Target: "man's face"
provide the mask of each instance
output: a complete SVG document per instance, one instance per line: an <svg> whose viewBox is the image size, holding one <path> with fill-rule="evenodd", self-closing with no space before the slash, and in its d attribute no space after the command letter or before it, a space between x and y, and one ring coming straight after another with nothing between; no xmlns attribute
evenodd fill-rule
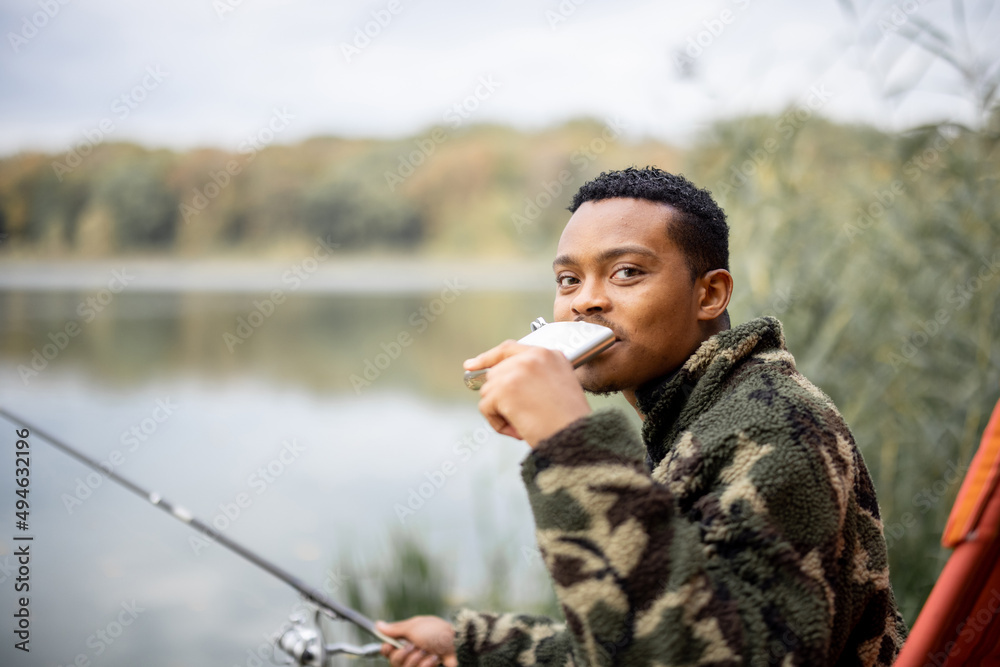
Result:
<svg viewBox="0 0 1000 667"><path fill-rule="evenodd" d="M675 210L667 204L638 199L616 198L583 203L569 220L561 236L553 266L557 283L554 313L555 321L582 320L610 327L616 334L616 343L575 372L584 389L596 393L631 390L648 380L665 375L679 367L699 345L702 339L698 323L698 296L684 254L668 237L667 230Z"/></svg>

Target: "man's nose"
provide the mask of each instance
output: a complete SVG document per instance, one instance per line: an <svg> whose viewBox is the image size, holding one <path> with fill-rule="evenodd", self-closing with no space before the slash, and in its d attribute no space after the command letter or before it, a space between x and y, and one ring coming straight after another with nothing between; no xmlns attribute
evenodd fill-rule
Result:
<svg viewBox="0 0 1000 667"><path fill-rule="evenodd" d="M600 281L592 280L583 283L573 299L572 306L575 315L584 315L605 311L610 307L610 303L606 290Z"/></svg>

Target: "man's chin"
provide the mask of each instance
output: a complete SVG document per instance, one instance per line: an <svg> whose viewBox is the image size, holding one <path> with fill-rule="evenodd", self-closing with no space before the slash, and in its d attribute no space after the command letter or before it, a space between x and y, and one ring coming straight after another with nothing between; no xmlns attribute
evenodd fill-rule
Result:
<svg viewBox="0 0 1000 667"><path fill-rule="evenodd" d="M585 392L591 395L602 397L607 397L612 396L620 392L621 389L608 386L603 387L597 387L592 389L587 387L583 387Z"/></svg>
<svg viewBox="0 0 1000 667"><path fill-rule="evenodd" d="M625 388L621 383L608 378L594 377L588 374L583 377L579 378L583 389L587 393L598 396L608 396L621 391Z"/></svg>
<svg viewBox="0 0 1000 667"><path fill-rule="evenodd" d="M615 354L623 344L617 340L609 349L603 352L587 363L576 369L576 376L585 392L596 396L606 396L623 391L629 387L628 383L621 377L622 373L621 359ZM609 359L612 355L616 359Z"/></svg>

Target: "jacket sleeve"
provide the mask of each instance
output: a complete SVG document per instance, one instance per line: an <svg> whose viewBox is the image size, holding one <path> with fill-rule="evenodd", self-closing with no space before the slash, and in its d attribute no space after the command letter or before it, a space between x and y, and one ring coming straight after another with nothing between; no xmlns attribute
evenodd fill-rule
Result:
<svg viewBox="0 0 1000 667"><path fill-rule="evenodd" d="M628 611L631 585L626 574L637 569L655 578L667 570L663 552L640 564L646 542L659 545L664 531L650 523L668 525L672 513L670 493L654 485L644 463L645 449L624 415L611 411L596 413L573 424L543 442L522 462L522 473L534 515L538 542L568 624L550 619L513 614L499 615L463 610L455 616L456 650L460 667L515 665L586 665L611 664L631 638L633 619Z"/></svg>
<svg viewBox="0 0 1000 667"><path fill-rule="evenodd" d="M546 617L521 614L492 614L463 609L454 617L456 652L460 667L497 667L515 665L536 665L548 667L558 667L576 665L570 658L570 646L571 638L565 624Z"/></svg>
<svg viewBox="0 0 1000 667"><path fill-rule="evenodd" d="M852 553L853 544L843 545L850 473L832 461L824 465L815 448L789 446L784 433L738 431L705 449L689 432L673 449L675 464L669 477L661 465L653 476L644 465L645 448L623 414L607 410L579 420L542 443L523 461L522 472L535 518L539 544L566 619L569 640L564 643L577 665L715 665L822 664L828 661L834 613L834 586L849 568L857 568L861 577L886 564L865 562L845 564L835 556Z"/></svg>
<svg viewBox="0 0 1000 667"><path fill-rule="evenodd" d="M710 580L702 527L679 516L671 489L654 481L645 465L645 448L622 413L605 410L578 421L542 443L523 461L522 472L535 518L538 542L566 619L571 654L580 665L640 665L739 664L742 635L738 607L733 598L734 591L715 590Z"/></svg>

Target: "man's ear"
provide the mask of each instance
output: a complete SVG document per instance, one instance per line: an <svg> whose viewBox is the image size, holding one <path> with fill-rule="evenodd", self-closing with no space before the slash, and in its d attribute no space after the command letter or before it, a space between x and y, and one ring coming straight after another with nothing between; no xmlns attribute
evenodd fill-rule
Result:
<svg viewBox="0 0 1000 667"><path fill-rule="evenodd" d="M730 273L724 269L716 269L707 272L697 279L696 284L699 300L698 319L703 321L714 320L725 312L731 298L733 289L733 279Z"/></svg>

